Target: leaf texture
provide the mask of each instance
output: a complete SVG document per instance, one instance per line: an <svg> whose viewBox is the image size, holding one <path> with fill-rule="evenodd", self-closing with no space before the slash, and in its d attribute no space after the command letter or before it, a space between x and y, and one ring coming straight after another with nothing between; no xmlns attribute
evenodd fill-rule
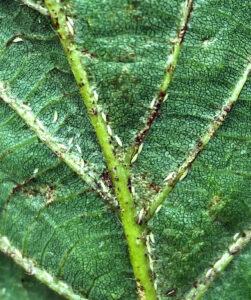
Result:
<svg viewBox="0 0 251 300"><path fill-rule="evenodd" d="M27 265L35 270L33 275L66 298L95 299L162 299L199 299L200 295L196 290L235 240L240 241L241 248L229 254L234 258L230 266L220 272L203 299L246 299L250 292L248 287L250 246L245 247L249 240L251 197L251 127L250 34L250 1L211 0L177 1L166 0L156 1L75 0L63 1L6 1L0 1L0 249L27 270ZM44 299L60 299L31 278L26 280L30 283L20 285L20 270L5 257L1 257L1 270L7 274L5 279L0 276L0 299L28 299L33 297ZM145 277L135 273L137 258L134 253L143 253ZM127 236L135 232L138 236L133 247ZM74 70L73 54L80 61ZM43 281L43 275L52 280ZM77 75L81 71L87 78ZM234 286L235 281L240 282L240 286ZM189 298L193 291L196 298ZM98 133L104 127L104 135ZM127 220L126 213L133 218Z"/></svg>

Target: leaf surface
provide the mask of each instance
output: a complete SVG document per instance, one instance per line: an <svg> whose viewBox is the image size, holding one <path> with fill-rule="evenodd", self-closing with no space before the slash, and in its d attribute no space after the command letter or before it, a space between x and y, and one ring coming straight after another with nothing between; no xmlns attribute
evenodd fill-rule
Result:
<svg viewBox="0 0 251 300"><path fill-rule="evenodd" d="M0 1L0 249L19 265L57 292L69 299L200 299L200 287L207 284L210 272L220 276L205 295L205 299L213 299L217 296L224 300L249 295L248 282L249 272L246 266L251 248L246 246L250 238L251 174L250 77L250 1L154 1L62 1L46 0L43 7L41 1L17 1ZM12 262L2 259L1 269L8 274L9 282L1 280L1 286L6 292L13 280L20 287L19 269L14 269L11 277ZM20 292L20 299L27 299L42 289L35 290L36 282L32 281L29 287L16 288L4 299L15 299ZM55 295L43 289L41 299L57 299ZM230 260L222 270L215 272L224 257ZM241 281L240 288L231 285L231 279ZM233 258L232 266L224 270ZM56 28L48 18L49 13Z"/></svg>

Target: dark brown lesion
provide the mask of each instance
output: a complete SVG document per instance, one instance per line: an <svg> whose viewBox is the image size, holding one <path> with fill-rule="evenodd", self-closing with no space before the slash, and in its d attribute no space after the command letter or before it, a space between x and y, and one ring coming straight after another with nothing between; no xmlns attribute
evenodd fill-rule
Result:
<svg viewBox="0 0 251 300"><path fill-rule="evenodd" d="M187 17L185 23L180 30L178 35L179 41L180 46L183 43L186 32L188 28L188 24L190 17L191 13L193 10L193 0L188 0L187 2L187 6L189 6L188 11Z"/></svg>
<svg viewBox="0 0 251 300"><path fill-rule="evenodd" d="M139 146L142 142L150 128L153 122L160 114L161 103L162 103L166 95L166 93L162 91L160 91L157 97L154 107L151 109L150 114L147 119L145 125L145 126L137 136L136 135L135 142L135 149L138 149ZM135 152L137 152L136 150Z"/></svg>

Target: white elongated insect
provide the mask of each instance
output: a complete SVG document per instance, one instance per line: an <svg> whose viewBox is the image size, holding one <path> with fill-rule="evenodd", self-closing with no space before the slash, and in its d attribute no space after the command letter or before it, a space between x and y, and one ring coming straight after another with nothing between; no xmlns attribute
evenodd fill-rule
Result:
<svg viewBox="0 0 251 300"><path fill-rule="evenodd" d="M144 209L142 208L139 213L138 222L138 224L140 224L142 220L144 212Z"/></svg>
<svg viewBox="0 0 251 300"><path fill-rule="evenodd" d="M186 169L179 179L179 181L181 181L186 177L188 173L188 169Z"/></svg>
<svg viewBox="0 0 251 300"><path fill-rule="evenodd" d="M13 40L14 43L23 42L23 39L20 37L15 37Z"/></svg>
<svg viewBox="0 0 251 300"><path fill-rule="evenodd" d="M168 181L173 178L174 178L175 174L175 172L172 172L168 174L168 175L164 180L164 181Z"/></svg>
<svg viewBox="0 0 251 300"><path fill-rule="evenodd" d="M141 152L143 148L143 143L141 143L138 149L137 155L139 155Z"/></svg>
<svg viewBox="0 0 251 300"><path fill-rule="evenodd" d="M58 113L56 110L54 113L53 119L53 123L55 123L57 121L58 117Z"/></svg>
<svg viewBox="0 0 251 300"><path fill-rule="evenodd" d="M162 206L163 205L159 205L156 210L156 213L157 215L160 210Z"/></svg>
<svg viewBox="0 0 251 300"><path fill-rule="evenodd" d="M24 104L23 104L20 106L26 110L30 110L32 109L28 106Z"/></svg>
<svg viewBox="0 0 251 300"><path fill-rule="evenodd" d="M103 112L101 112L101 116L106 123L107 119L107 118L105 113Z"/></svg>
<svg viewBox="0 0 251 300"><path fill-rule="evenodd" d="M151 101L150 108L152 109L154 107L156 99L155 98Z"/></svg>
<svg viewBox="0 0 251 300"><path fill-rule="evenodd" d="M72 19L68 17L66 23L71 34L74 35L73 22L73 20Z"/></svg>
<svg viewBox="0 0 251 300"><path fill-rule="evenodd" d="M79 145L77 143L76 147L79 153L82 154L82 151Z"/></svg>
<svg viewBox="0 0 251 300"><path fill-rule="evenodd" d="M68 145L72 145L73 141L73 137L71 137L68 142Z"/></svg>
<svg viewBox="0 0 251 300"><path fill-rule="evenodd" d="M34 175L38 173L39 169L37 167L33 172Z"/></svg>
<svg viewBox="0 0 251 300"><path fill-rule="evenodd" d="M116 135L115 134L115 138L119 146L122 147L122 142L120 138Z"/></svg>
<svg viewBox="0 0 251 300"><path fill-rule="evenodd" d="M112 130L110 126L111 125L107 125L107 130L109 135L112 136Z"/></svg>
<svg viewBox="0 0 251 300"><path fill-rule="evenodd" d="M152 232L150 232L149 237L150 235L150 239L152 243L156 243L155 242L154 236Z"/></svg>
<svg viewBox="0 0 251 300"><path fill-rule="evenodd" d="M131 163L133 163L137 160L138 154L137 152L133 157L131 161Z"/></svg>
<svg viewBox="0 0 251 300"><path fill-rule="evenodd" d="M41 121L37 119L36 121L38 125L41 130L45 131L44 125L43 125Z"/></svg>
<svg viewBox="0 0 251 300"><path fill-rule="evenodd" d="M240 234L238 233L236 233L233 238L235 242L237 240Z"/></svg>
<svg viewBox="0 0 251 300"><path fill-rule="evenodd" d="M133 186L132 185L131 189L133 196L135 193L135 187Z"/></svg>
<svg viewBox="0 0 251 300"><path fill-rule="evenodd" d="M82 160L80 165L81 167L82 170L85 166L85 162L86 161Z"/></svg>
<svg viewBox="0 0 251 300"><path fill-rule="evenodd" d="M210 278L211 272L212 274L213 269L209 269L206 274L207 279L209 276Z"/></svg>
<svg viewBox="0 0 251 300"><path fill-rule="evenodd" d="M94 89L93 93L95 100L98 100L98 94Z"/></svg>

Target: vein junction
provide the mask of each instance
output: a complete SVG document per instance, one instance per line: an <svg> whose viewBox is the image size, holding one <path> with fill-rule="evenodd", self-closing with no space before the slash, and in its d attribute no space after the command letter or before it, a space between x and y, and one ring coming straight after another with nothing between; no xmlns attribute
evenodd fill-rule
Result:
<svg viewBox="0 0 251 300"><path fill-rule="evenodd" d="M10 88L5 84L7 83L0 82L0 98L14 110L23 120L42 142L46 145L75 172L95 191L106 201L116 206L117 202L109 192L109 189L99 177L99 175L94 171L95 167L78 156L74 154L69 152L69 146L67 146L57 142L56 138L52 136L48 130L42 122L37 118L36 118L31 109L31 108L26 105L21 104L18 100L11 95Z"/></svg>
<svg viewBox="0 0 251 300"><path fill-rule="evenodd" d="M74 22L70 15L70 8L64 5L55 0L46 0L45 3L50 13L53 22L56 28L70 65L79 87L80 93L87 108L89 116L95 131L108 167L120 208L119 214L127 242L131 261L139 294L141 299L156 300L156 292L151 277L149 262L146 253L147 252L144 240L144 227L138 224L136 216L136 209L132 195L129 186L129 164L121 163L117 156L113 143L112 132L110 127L99 108L98 103L98 96L94 89L89 83L87 74L81 59L82 53L77 48L73 41L74 33Z"/></svg>
<svg viewBox="0 0 251 300"><path fill-rule="evenodd" d="M249 74L251 70L251 63L249 63L245 69L242 75L239 80L236 84L229 98L224 102L222 107L215 116L214 121L209 125L207 130L196 143L183 163L178 169L170 173L165 179L167 184L165 188L158 194L153 203L146 218L148 220L153 216L155 212L161 204L166 198L175 185L182 177L186 175L188 169L199 154L202 150L208 143L211 139L217 130L222 124L225 119L230 112L233 106L237 101L241 91L248 78Z"/></svg>
<svg viewBox="0 0 251 300"><path fill-rule="evenodd" d="M192 10L193 0L186 0L183 4L182 12L182 16L180 24L176 38L172 41L174 45L168 58L167 63L165 67L165 74L159 89L156 93L156 97L152 101L150 105L150 111L143 128L135 137L134 145L129 150L126 156L126 160L133 163L134 157L140 152L140 148L144 139L152 124L157 115L162 103L166 100L167 96L167 91L170 84L172 80L173 74L175 70L177 65L182 43L184 39L188 23L190 16Z"/></svg>

